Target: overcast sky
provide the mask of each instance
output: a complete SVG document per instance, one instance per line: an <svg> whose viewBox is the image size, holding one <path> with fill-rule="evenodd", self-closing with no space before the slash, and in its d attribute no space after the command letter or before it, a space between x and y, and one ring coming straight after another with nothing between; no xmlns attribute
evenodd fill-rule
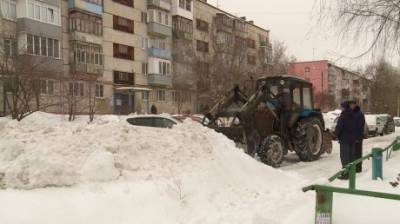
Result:
<svg viewBox="0 0 400 224"><path fill-rule="evenodd" d="M351 57L356 56L368 45L360 41L358 45L344 43L345 41L339 41L337 31L329 28L321 29L316 21L316 15L314 6L315 0L219 0L219 7L224 10L238 16L244 16L253 21L258 25L271 31L271 36L273 40L277 40L284 41L288 48L288 54L293 54L299 61L327 59L344 66L349 67L368 63L373 59L365 58L356 60L342 57L343 55ZM209 3L216 5L218 0L208 0Z"/></svg>

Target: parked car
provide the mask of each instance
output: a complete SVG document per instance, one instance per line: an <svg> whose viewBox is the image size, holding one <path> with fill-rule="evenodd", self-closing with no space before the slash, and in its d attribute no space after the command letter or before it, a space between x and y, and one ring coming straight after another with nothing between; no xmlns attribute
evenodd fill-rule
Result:
<svg viewBox="0 0 400 224"><path fill-rule="evenodd" d="M334 121L329 130L330 130L330 131L334 136L335 132L334 134L336 128L339 117L337 117ZM371 134L369 130L370 127L369 127L367 123L364 127L364 139L367 139ZM335 136L334 139L336 138Z"/></svg>
<svg viewBox="0 0 400 224"><path fill-rule="evenodd" d="M386 114L379 115L378 120L378 121L383 123L384 126L382 134L389 134L395 132L395 124L393 119L391 115L387 114Z"/></svg>
<svg viewBox="0 0 400 224"><path fill-rule="evenodd" d="M394 117L394 122L396 127L400 127L400 117Z"/></svg>
<svg viewBox="0 0 400 224"><path fill-rule="evenodd" d="M181 122L171 117L159 115L145 115L143 116L137 116L130 118L127 119L127 122L132 125L139 126L151 127L162 128L171 128Z"/></svg>
<svg viewBox="0 0 400 224"><path fill-rule="evenodd" d="M366 125L367 123L369 135L373 136L382 135L383 135L384 126L385 126L382 120L377 118L379 118L379 115L370 114L366 114L368 115L365 115Z"/></svg>

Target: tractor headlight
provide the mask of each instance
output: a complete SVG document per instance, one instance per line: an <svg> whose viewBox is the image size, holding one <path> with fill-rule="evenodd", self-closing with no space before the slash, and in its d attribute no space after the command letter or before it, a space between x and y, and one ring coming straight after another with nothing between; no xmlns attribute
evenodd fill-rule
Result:
<svg viewBox="0 0 400 224"><path fill-rule="evenodd" d="M284 85L285 83L284 79L283 81L282 79L280 82L281 85Z"/></svg>

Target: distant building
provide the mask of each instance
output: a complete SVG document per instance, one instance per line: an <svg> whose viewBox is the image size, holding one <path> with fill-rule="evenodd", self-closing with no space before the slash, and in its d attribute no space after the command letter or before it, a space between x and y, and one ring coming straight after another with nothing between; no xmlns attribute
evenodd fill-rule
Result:
<svg viewBox="0 0 400 224"><path fill-rule="evenodd" d="M314 98L315 106L325 111L340 108L340 103L346 100L354 99L358 100L364 111L370 110L371 81L359 73L350 71L345 68L340 67L331 63L327 60L323 60L319 61L297 62L289 65L288 73L299 76L313 83L314 89Z"/></svg>

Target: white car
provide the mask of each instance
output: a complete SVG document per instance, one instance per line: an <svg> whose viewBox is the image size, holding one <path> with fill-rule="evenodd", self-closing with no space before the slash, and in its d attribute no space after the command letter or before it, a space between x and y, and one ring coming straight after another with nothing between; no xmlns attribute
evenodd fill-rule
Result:
<svg viewBox="0 0 400 224"><path fill-rule="evenodd" d="M182 122L178 121L180 120L175 119L172 117L165 115L138 115L140 116L135 116L127 119L127 122L132 125L137 126L153 127L158 128L171 128L176 125Z"/></svg>

